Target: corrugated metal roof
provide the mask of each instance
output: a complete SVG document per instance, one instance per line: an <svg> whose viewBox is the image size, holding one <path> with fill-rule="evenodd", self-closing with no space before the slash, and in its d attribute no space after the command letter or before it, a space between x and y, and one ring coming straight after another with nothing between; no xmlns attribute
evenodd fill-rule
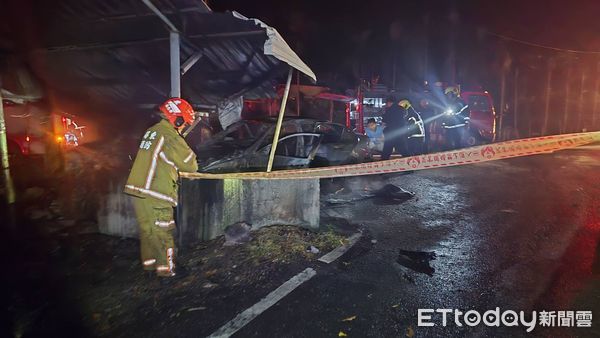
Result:
<svg viewBox="0 0 600 338"><path fill-rule="evenodd" d="M140 0L59 0L46 2L35 8L37 21L44 23L40 30L43 46L32 54L36 73L60 93L97 102L133 107L142 104L158 104L168 96L170 83L169 78L169 33L162 21ZM213 13L203 2L196 0L152 0L153 4L174 23L182 34L181 51L182 63L196 52L202 53L202 57L182 78L182 96L195 104L214 104L224 98L242 94L248 98L275 97L273 79L286 71L287 65L274 57L264 54L264 45L267 38L266 28L259 26L252 21L237 19L230 13Z"/></svg>

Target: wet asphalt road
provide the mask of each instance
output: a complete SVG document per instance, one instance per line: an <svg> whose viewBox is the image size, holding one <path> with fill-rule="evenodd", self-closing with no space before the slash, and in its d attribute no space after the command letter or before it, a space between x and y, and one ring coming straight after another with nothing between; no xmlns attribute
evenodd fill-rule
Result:
<svg viewBox="0 0 600 338"><path fill-rule="evenodd" d="M253 321L237 333L235 337L337 337L341 331L351 337L403 337L412 333L417 337L444 336L526 336L524 327L509 328L458 327L451 323L446 327L441 327L441 317L434 317L435 327L417 327L417 312L419 308L473 310L482 312L499 306L501 310L575 310L594 310L593 328L567 329L544 329L538 325L532 333L537 336L559 336L563 335L600 336L600 270L599 266L600 210L600 145L550 154L459 167L430 170L385 178L389 182L415 192L417 197L398 205L378 205L372 199L330 208L323 213L347 218L364 225L365 233L362 240L344 256L330 265L314 265L317 275ZM399 250L435 252L436 257L431 263L432 275L412 270L397 263ZM354 185L365 185L377 178L354 179ZM357 316L353 321L341 321L350 316Z"/></svg>

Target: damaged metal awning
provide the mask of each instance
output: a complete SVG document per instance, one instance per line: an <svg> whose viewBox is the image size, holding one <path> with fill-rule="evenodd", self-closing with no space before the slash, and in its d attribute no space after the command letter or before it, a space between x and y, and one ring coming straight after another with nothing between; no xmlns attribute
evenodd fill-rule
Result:
<svg viewBox="0 0 600 338"><path fill-rule="evenodd" d="M252 20L259 26L265 29L268 37L264 45L264 51L265 55L271 55L281 61L285 62L291 67L296 69L308 76L315 82L317 81L316 76L312 70L305 64L289 46L277 30L269 26L257 19L250 19L237 12L233 11L233 16L243 20Z"/></svg>
<svg viewBox="0 0 600 338"><path fill-rule="evenodd" d="M35 72L60 95L85 101L131 107L156 105L171 95L171 52L173 39L169 36L175 31L179 36L179 56L181 76L181 96L198 105L215 105L224 99L242 96L249 98L276 97L273 80L288 71L288 65L316 80L314 73L292 50L277 31L257 19L249 19L238 13L214 13L202 1L190 0L167 1L163 0L57 0L32 8L34 17L40 18L44 25L38 29L41 46L32 53Z"/></svg>

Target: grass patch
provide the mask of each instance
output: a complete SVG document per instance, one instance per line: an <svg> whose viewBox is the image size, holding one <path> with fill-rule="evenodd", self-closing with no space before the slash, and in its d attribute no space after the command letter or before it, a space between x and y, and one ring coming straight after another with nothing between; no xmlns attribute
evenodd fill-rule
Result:
<svg viewBox="0 0 600 338"><path fill-rule="evenodd" d="M274 226L272 227L266 227L253 232L253 239L247 249L250 257L255 260L287 261L298 257L302 257L308 259L315 259L336 247L345 244L345 237L330 230L316 233L305 229L291 226ZM306 250L312 245L321 251L317 255Z"/></svg>

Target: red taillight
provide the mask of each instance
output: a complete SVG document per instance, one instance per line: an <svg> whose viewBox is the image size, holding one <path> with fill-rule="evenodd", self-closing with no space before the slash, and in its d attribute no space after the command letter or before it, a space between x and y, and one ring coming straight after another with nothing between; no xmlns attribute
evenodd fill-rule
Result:
<svg viewBox="0 0 600 338"><path fill-rule="evenodd" d="M30 142L30 137L28 136L26 136L26 142Z"/></svg>

